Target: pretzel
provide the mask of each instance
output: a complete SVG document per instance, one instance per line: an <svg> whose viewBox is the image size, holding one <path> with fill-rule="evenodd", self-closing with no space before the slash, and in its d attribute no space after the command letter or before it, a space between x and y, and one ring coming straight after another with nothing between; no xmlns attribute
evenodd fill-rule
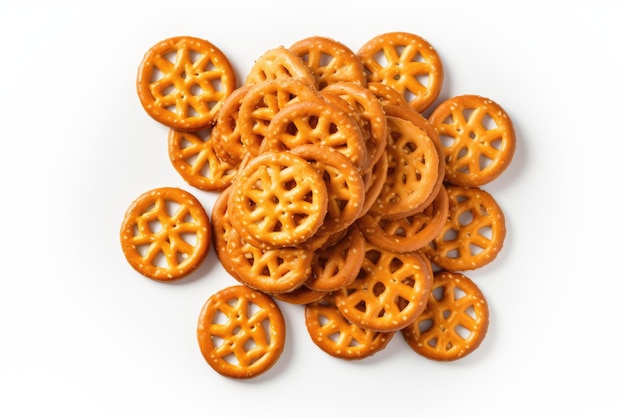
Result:
<svg viewBox="0 0 626 417"><path fill-rule="evenodd" d="M371 208L376 202L385 185L389 161L385 150L382 155L372 168L363 174L363 179L366 189L364 203L359 217L370 211Z"/></svg>
<svg viewBox="0 0 626 417"><path fill-rule="evenodd" d="M230 264L235 271L239 281L257 290L270 294L288 292L295 290L307 281L311 274L311 266L313 258L313 251L291 247L264 250L246 242L234 228L229 231L226 251L230 260Z"/></svg>
<svg viewBox="0 0 626 417"><path fill-rule="evenodd" d="M473 270L484 266L493 261L502 248L506 233L505 218L501 209L495 200L488 192L477 187L463 187L450 184L445 184L449 199L449 211L448 218L439 235L423 248L424 252L432 262L444 269L452 271Z"/></svg>
<svg viewBox="0 0 626 417"><path fill-rule="evenodd" d="M431 205L421 212L403 218L388 218L372 213L367 213L358 219L357 224L367 239L380 247L397 252L410 252L418 250L425 246L440 233L447 219L449 204L449 200L445 187L441 187L437 196Z"/></svg>
<svg viewBox="0 0 626 417"><path fill-rule="evenodd" d="M244 85L251 85L280 78L300 78L304 80L312 86L316 86L317 81L314 74L296 54L283 46L280 46L267 51L257 59L247 76Z"/></svg>
<svg viewBox="0 0 626 417"><path fill-rule="evenodd" d="M207 363L217 372L226 377L241 379L253 378L267 371L278 361L284 350L286 326L281 310L271 297L243 285L235 285L221 290L210 296L202 307L197 326L197 339L202 354Z"/></svg>
<svg viewBox="0 0 626 417"><path fill-rule="evenodd" d="M211 135L215 152L221 160L233 166L237 166L248 152L242 141L238 123L239 111L243 98L252 86L242 86L233 91L224 101L216 116L215 124L212 130Z"/></svg>
<svg viewBox="0 0 626 417"><path fill-rule="evenodd" d="M218 157L215 151L211 130L206 130L195 132L186 132L170 129L168 136L168 155L173 166L185 181L192 186L205 191L221 191L233 182L236 174L236 167L224 161Z"/></svg>
<svg viewBox="0 0 626 417"><path fill-rule="evenodd" d="M359 170L364 167L366 156L366 150L362 132L356 121L339 108L320 99L309 101L303 101L287 106L275 114L268 127L262 150L289 150L303 144L317 144L333 148L346 156Z"/></svg>
<svg viewBox="0 0 626 417"><path fill-rule="evenodd" d="M317 90L306 81L300 78L284 77L257 83L244 95L240 108L237 121L243 145L248 152L254 155L258 155L260 146L266 135L268 126L278 111L291 104L304 100L321 100L317 94Z"/></svg>
<svg viewBox="0 0 626 417"><path fill-rule="evenodd" d="M391 218L404 217L420 211L433 200L443 179L439 156L435 142L437 140L434 131L427 129L428 122L416 112L399 107L394 108L386 107L387 123L389 130L389 142L386 148L388 161L388 171L383 188L377 200L370 210L377 214Z"/></svg>
<svg viewBox="0 0 626 417"><path fill-rule="evenodd" d="M329 292L340 289L345 286L353 282L358 277L365 253L365 239L361 231L356 225L352 225L339 241L319 249L314 252L312 262L312 272L305 284L310 289L322 292Z"/></svg>
<svg viewBox="0 0 626 417"><path fill-rule="evenodd" d="M145 192L136 198L126 211L120 230L120 239L123 252L130 265L140 273L149 278L160 281L171 281L185 277L197 268L205 258L209 250L211 242L211 226L210 221L201 203L191 194L179 188L162 187Z"/></svg>
<svg viewBox="0 0 626 417"><path fill-rule="evenodd" d="M363 169L365 170L373 166L382 155L387 144L387 120L383 105L379 102L374 94L367 88L358 84L349 82L337 82L327 85L321 92L335 94L347 102L355 110L358 115L355 119L361 122L364 133L364 139L366 150L366 161Z"/></svg>
<svg viewBox="0 0 626 417"><path fill-rule="evenodd" d="M500 176L509 165L513 157L516 146L516 137L512 121L500 105L489 99L475 95L463 95L448 99L437 106L429 117L429 121L438 132L444 149L446 164L446 180L457 185L466 186L482 186Z"/></svg>
<svg viewBox="0 0 626 417"><path fill-rule="evenodd" d="M181 36L166 39L156 44L147 51L139 67L137 77L137 92L141 103L146 112L155 120L171 128L187 131L195 131L210 127L222 102L236 88L236 76L229 60L220 49L208 41L188 36Z"/></svg>
<svg viewBox="0 0 626 417"><path fill-rule="evenodd" d="M312 341L322 350L332 356L348 360L358 360L369 357L385 348L393 337L396 332L377 332L363 328L346 320L334 303L332 296L326 296L320 300L305 305L305 324Z"/></svg>
<svg viewBox="0 0 626 417"><path fill-rule="evenodd" d="M375 36L364 44L357 52L365 68L368 83L379 82L386 84L402 94L413 109L418 112L424 111L435 101L441 90L444 75L443 66L439 55L430 43L418 35L405 32L390 32ZM427 78L426 83L421 80Z"/></svg>
<svg viewBox="0 0 626 417"><path fill-rule="evenodd" d="M364 86L367 83L362 62L359 58L352 50L342 43L330 38L319 36L314 36L298 40L288 49L300 57L316 76L316 86L320 90L326 86L340 81L351 82Z"/></svg>
<svg viewBox="0 0 626 417"><path fill-rule="evenodd" d="M429 262L417 252L399 253L380 248L368 242L366 246L365 256L359 277L350 284L334 292L335 302L342 314L348 321L367 329L386 332L398 330L405 327L419 316L425 307L432 286L433 274Z"/></svg>
<svg viewBox="0 0 626 417"><path fill-rule="evenodd" d="M304 159L288 152L265 152L251 159L242 170L234 182L228 205L229 217L232 225L245 240L264 248L274 248L290 246L303 242L313 236L322 224L326 215L328 202L328 194L325 183L320 174Z"/></svg>
<svg viewBox="0 0 626 417"><path fill-rule="evenodd" d="M415 352L427 358L439 361L452 361L460 359L468 355L479 347L486 335L489 323L489 310L487 301L478 286L468 277L460 273L445 271L438 271L434 277L433 288L426 308L415 322L410 324L401 331L404 339Z"/></svg>
<svg viewBox="0 0 626 417"><path fill-rule="evenodd" d="M325 182L328 196L327 212L324 220L317 233L325 235L342 231L351 225L358 217L362 208L365 197L365 186L358 170L346 156L330 147L311 144L298 146L290 152L304 159L320 173Z"/></svg>

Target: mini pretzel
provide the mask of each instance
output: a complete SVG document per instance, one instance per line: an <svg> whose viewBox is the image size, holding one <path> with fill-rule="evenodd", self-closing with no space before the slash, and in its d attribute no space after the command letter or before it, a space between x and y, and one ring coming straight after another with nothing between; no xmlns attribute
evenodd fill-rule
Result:
<svg viewBox="0 0 626 417"><path fill-rule="evenodd" d="M205 191L221 191L230 185L234 180L236 172L236 167L224 161L217 156L214 146L215 143L211 136L211 131L186 132L170 129L168 136L168 153L171 163L184 180L192 186Z"/></svg>
<svg viewBox="0 0 626 417"><path fill-rule="evenodd" d="M164 187L147 191L135 199L126 212L121 226L120 237L123 252L130 265L136 270L147 277L161 281L169 281L183 278L197 268L205 258L209 250L211 242L211 226L210 221L201 203L193 195L181 189Z"/></svg>
<svg viewBox="0 0 626 417"><path fill-rule="evenodd" d="M357 223L367 239L380 247L397 252L409 252L418 250L424 247L440 233L447 219L449 204L449 200L445 187L441 187L437 196L431 205L421 212L403 218L388 218L372 213L367 213L360 218Z"/></svg>
<svg viewBox="0 0 626 417"><path fill-rule="evenodd" d="M402 94L414 110L420 112L424 110L434 102L441 90L444 75L443 66L439 55L429 42L417 35L404 32L391 32L378 35L368 41L358 50L357 54L361 59L367 74L368 83L375 82L381 82L388 85ZM421 81L423 77L427 78L426 82Z"/></svg>
<svg viewBox="0 0 626 417"><path fill-rule="evenodd" d="M335 94L347 102L356 112L360 116L356 119L361 122L365 133L364 138L366 149L366 155L365 170L374 165L381 156L387 144L387 120L383 105L377 100L375 95L366 87L354 83L346 82L336 82L325 87L321 92Z"/></svg>
<svg viewBox="0 0 626 417"><path fill-rule="evenodd" d="M513 157L516 146L516 137L512 121L500 105L489 99L474 95L464 95L451 98L438 105L429 118L430 122L438 132L444 149L446 165L446 180L457 185L468 186L481 186L497 178L509 165Z"/></svg>
<svg viewBox="0 0 626 417"><path fill-rule="evenodd" d="M283 77L277 79L260 82L252 86L242 99L237 121L242 142L248 152L254 155L258 155L261 143L267 134L267 128L274 117L282 108L299 101L320 100L315 89L307 82L300 78Z"/></svg>
<svg viewBox="0 0 626 417"><path fill-rule="evenodd" d="M493 261L501 249L506 235L505 218L501 209L493 197L486 191L476 187L464 187L447 184L446 188L449 198L449 211L448 218L439 235L423 248L424 252L432 262L444 269L452 271L467 270L473 270L484 266Z"/></svg>
<svg viewBox="0 0 626 417"><path fill-rule="evenodd" d="M318 36L312 36L298 41L288 48L302 59L305 64L309 67L316 76L317 88L321 89L330 84L337 82L352 82L364 86L366 83L366 78L362 62L359 58L350 48L338 41L329 38Z"/></svg>
<svg viewBox="0 0 626 417"><path fill-rule="evenodd" d="M310 277L305 284L308 288L318 291L327 292L337 290L353 282L357 277L364 259L366 242L365 238L360 230L356 225L352 225L341 239L333 244L319 249L314 252L312 263L312 272Z"/></svg>
<svg viewBox="0 0 626 417"><path fill-rule="evenodd" d="M212 130L211 134L214 145L215 152L221 160L233 166L237 166L248 152L242 141L238 123L239 111L243 98L247 93L251 87L249 86L242 86L237 89L228 96L224 101L216 116L215 124Z"/></svg>
<svg viewBox="0 0 626 417"><path fill-rule="evenodd" d="M310 144L308 145L299 145L290 152L305 159L320 173L326 184L328 198L327 213L323 223L318 230L318 234L332 234L346 229L356 220L360 213L365 197L365 186L358 170L346 156L330 147Z"/></svg>
<svg viewBox="0 0 626 417"><path fill-rule="evenodd" d="M489 311L487 302L482 292L472 280L460 273L445 271L440 271L435 274L432 291L426 308L418 319L402 330L403 338L415 352L427 358L440 361L451 361L460 359L468 355L479 347L486 335L489 323Z"/></svg>
<svg viewBox="0 0 626 417"><path fill-rule="evenodd" d="M310 303L305 306L305 321L308 332L313 342L322 350L332 356L348 360L357 360L366 358L384 349L395 334L395 332L381 332L365 329L348 321L337 308L331 296L327 296L318 301Z"/></svg>
<svg viewBox="0 0 626 417"><path fill-rule="evenodd" d="M295 290L307 281L311 275L311 266L313 258L313 251L291 247L264 250L244 241L233 227L227 237L227 245L226 252L240 282L265 293L283 293Z"/></svg>
<svg viewBox="0 0 626 417"><path fill-rule="evenodd" d="M138 70L137 81L137 92L141 103L146 112L157 121L171 128L187 131L195 131L210 127L222 102L236 87L236 76L230 62L221 50L206 40L185 36L163 40L148 50Z"/></svg>
<svg viewBox="0 0 626 417"><path fill-rule="evenodd" d="M303 101L289 105L276 114L269 124L266 137L261 149L268 150L288 150L304 144L317 144L333 148L348 157L350 162L360 169L364 166L366 155L366 150L363 136L360 128L356 121L336 106L319 99L312 101Z"/></svg>
<svg viewBox="0 0 626 417"><path fill-rule="evenodd" d="M389 142L386 148L388 161L388 171L384 186L376 202L370 209L374 213L389 217L404 217L420 211L431 202L442 182L439 156L435 142L434 131L423 128L429 123L417 113L403 108L396 108L397 114L387 113L387 123L389 130ZM415 119L422 119L424 124L420 125L416 124Z"/></svg>
<svg viewBox="0 0 626 417"><path fill-rule="evenodd" d="M237 285L225 288L209 297L202 308L197 324L197 338L201 352L207 363L220 374L226 377L247 379L255 377L269 370L279 359L284 349L286 328L284 318L280 309L270 296L242 285Z"/></svg>
<svg viewBox="0 0 626 417"><path fill-rule="evenodd" d="M234 182L228 205L230 221L244 239L250 242L258 242L266 248L292 246L305 241L314 235L322 224L327 213L328 195L325 183L320 174L304 159L288 152L266 152L257 156L245 165Z"/></svg>
<svg viewBox="0 0 626 417"><path fill-rule="evenodd" d="M427 299L431 289L433 276L431 267L425 258L416 252L404 253L398 253L380 248L368 242L366 246L366 252L359 277L352 283L335 292L335 302L342 314L348 321L370 330L387 332L401 329L416 319L426 306Z"/></svg>
<svg viewBox="0 0 626 417"><path fill-rule="evenodd" d="M309 67L307 67L300 57L290 50L283 46L279 46L265 52L262 56L257 59L246 78L244 85L251 85L279 78L300 78L304 80L312 86L316 86L316 80L315 76Z"/></svg>

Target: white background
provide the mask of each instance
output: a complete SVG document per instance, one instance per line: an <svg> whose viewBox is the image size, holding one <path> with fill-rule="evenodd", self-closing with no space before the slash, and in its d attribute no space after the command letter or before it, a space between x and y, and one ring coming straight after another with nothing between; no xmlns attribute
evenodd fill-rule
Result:
<svg viewBox="0 0 626 417"><path fill-rule="evenodd" d="M626 8L620 1L521 2L477 1L347 2L319 0L312 2L256 1L51 2L53 1L4 1L0 7L0 122L1 246L0 257L0 416L62 415L69 416L204 416L220 414L259 416L308 415L473 415L539 416L576 411L596 412L603 416L622 415L626 407L624 392L625 352L623 175L626 66L623 61ZM432 43L443 59L447 76L440 99L463 93L482 94L500 103L514 119L519 143L514 161L505 174L487 187L506 213L508 233L504 248L495 262L468 275L482 288L491 306L491 328L482 346L469 357L454 363L434 363L416 355L397 336L384 351L365 361L347 362L329 357L313 345L305 330L301 307L282 304L288 327L287 346L278 364L262 377L247 381L228 380L215 373L201 357L194 334L200 307L212 293L232 283L212 254L194 276L175 284L159 284L134 273L121 253L117 235L124 211L135 197L154 186L179 186L195 193L210 209L215 195L190 189L168 163L165 130L145 114L135 93L135 71L145 51L160 39L180 34L206 38L224 50L242 79L257 57L268 49L314 35L330 36L355 49L378 33L400 30L417 33Z"/></svg>

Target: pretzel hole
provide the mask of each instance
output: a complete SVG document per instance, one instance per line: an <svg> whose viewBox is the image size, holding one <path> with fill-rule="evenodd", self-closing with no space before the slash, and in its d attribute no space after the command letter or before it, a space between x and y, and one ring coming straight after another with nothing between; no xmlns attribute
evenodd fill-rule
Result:
<svg viewBox="0 0 626 417"><path fill-rule="evenodd" d="M371 249L373 250L368 250L365 255L365 258L372 262L373 264L377 264L381 256L381 252L377 250Z"/></svg>
<svg viewBox="0 0 626 417"><path fill-rule="evenodd" d="M490 158L483 154L482 153L479 157L479 166L481 170L483 170L488 167L493 163L493 159Z"/></svg>
<svg viewBox="0 0 626 417"><path fill-rule="evenodd" d="M459 287L455 287L454 290L454 294L455 300L458 300L466 296L468 294L460 288Z"/></svg>
<svg viewBox="0 0 626 417"><path fill-rule="evenodd" d="M470 243L469 245L470 253L474 256L478 255L484 251L486 249L474 243Z"/></svg>
<svg viewBox="0 0 626 417"><path fill-rule="evenodd" d="M403 145L402 149L405 154L410 154L416 151L417 149L417 145L413 142L407 142Z"/></svg>
<svg viewBox="0 0 626 417"><path fill-rule="evenodd" d="M444 291L444 287L442 286L438 286L440 287L433 288L431 291L432 296L437 300L440 301L443 297Z"/></svg>
<svg viewBox="0 0 626 417"><path fill-rule="evenodd" d="M484 226L478 230L478 234L490 240L494 239L493 238L493 230L491 226Z"/></svg>
<svg viewBox="0 0 626 417"><path fill-rule="evenodd" d="M359 311L364 312L366 311L366 305L365 301L361 300L354 306L355 309Z"/></svg>
<svg viewBox="0 0 626 417"><path fill-rule="evenodd" d="M498 128L498 126L495 120L488 114L487 114L481 119L481 124L486 130L490 130Z"/></svg>
<svg viewBox="0 0 626 417"><path fill-rule="evenodd" d="M449 318L451 314L451 311L448 309L447 309L443 311L442 314L443 319L445 320Z"/></svg>
<svg viewBox="0 0 626 417"><path fill-rule="evenodd" d="M458 231L457 231L453 229L447 229L443 236L442 240L445 242L452 241L456 240L458 237Z"/></svg>
<svg viewBox="0 0 626 417"><path fill-rule="evenodd" d="M470 119L476 110L477 109L471 108L466 108L462 109L462 114L466 121Z"/></svg>
<svg viewBox="0 0 626 417"><path fill-rule="evenodd" d="M385 67L389 64L389 62L383 50L380 50L375 53L372 57L374 61L384 68Z"/></svg>
<svg viewBox="0 0 626 417"><path fill-rule="evenodd" d="M155 234L162 230L163 227L161 222L157 219L156 219L148 222L148 227L150 231L151 232Z"/></svg>
<svg viewBox="0 0 626 417"><path fill-rule="evenodd" d="M473 221L473 214L471 210L467 210L459 214L458 218L458 222L463 226L465 226L469 224Z"/></svg>
<svg viewBox="0 0 626 417"><path fill-rule="evenodd" d="M441 145L445 148L453 146L456 139L452 136L441 133L440 133L439 137Z"/></svg>
<svg viewBox="0 0 626 417"><path fill-rule="evenodd" d="M463 326L459 324L454 327L454 329L455 333L463 339L467 339L473 334L470 330Z"/></svg>
<svg viewBox="0 0 626 417"><path fill-rule="evenodd" d="M431 84L431 80L432 78L429 73L425 73L423 74L417 74L413 77L418 81L419 84L425 88L426 88Z"/></svg>
<svg viewBox="0 0 626 417"><path fill-rule="evenodd" d="M424 333L430 330L434 325L434 321L431 319L425 319L418 322L418 326L420 333Z"/></svg>
<svg viewBox="0 0 626 417"><path fill-rule="evenodd" d="M471 305L463 312L474 319L477 319L477 315L473 305Z"/></svg>
<svg viewBox="0 0 626 417"><path fill-rule="evenodd" d="M401 260L396 257L394 257L389 264L389 272L393 273L394 272L401 268L404 264Z"/></svg>
<svg viewBox="0 0 626 417"><path fill-rule="evenodd" d="M445 255L446 257L451 259L455 259L460 257L460 253L459 253L458 249L452 249L448 251L447 251Z"/></svg>
<svg viewBox="0 0 626 417"><path fill-rule="evenodd" d="M380 282L376 282L378 283L375 283L372 289L374 296L378 296L384 292L386 288L384 284Z"/></svg>

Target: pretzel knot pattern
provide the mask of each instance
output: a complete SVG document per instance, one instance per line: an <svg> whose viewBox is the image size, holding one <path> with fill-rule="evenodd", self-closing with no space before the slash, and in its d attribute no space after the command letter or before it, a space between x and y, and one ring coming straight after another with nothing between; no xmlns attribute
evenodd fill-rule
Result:
<svg viewBox="0 0 626 417"><path fill-rule="evenodd" d="M482 293L475 283L463 274L445 271L441 271L435 274L433 289L426 308L417 320L402 330L403 338L415 352L430 359L445 361L456 360L466 356L478 347L486 335L489 321L489 312L488 305Z"/></svg>
<svg viewBox="0 0 626 417"><path fill-rule="evenodd" d="M123 251L128 261L137 271L150 278L166 281L181 278L195 269L207 255L211 241L211 227L209 219L200 202L190 194L180 189L164 187L148 191L137 198L126 212L122 225L120 236Z"/></svg>
<svg viewBox="0 0 626 417"><path fill-rule="evenodd" d="M146 54L138 70L137 87L139 98L146 112L158 122L179 130L192 131L203 129L211 125L222 102L236 88L236 76L228 59L216 46L205 40L184 36L167 39L152 47Z"/></svg>
<svg viewBox="0 0 626 417"><path fill-rule="evenodd" d="M202 355L210 366L219 373L225 376L235 378L252 378L266 371L273 366L282 353L285 342L285 324L283 315L277 304L267 295L243 285L238 285L223 289L210 297L203 307L198 321L197 336Z"/></svg>

